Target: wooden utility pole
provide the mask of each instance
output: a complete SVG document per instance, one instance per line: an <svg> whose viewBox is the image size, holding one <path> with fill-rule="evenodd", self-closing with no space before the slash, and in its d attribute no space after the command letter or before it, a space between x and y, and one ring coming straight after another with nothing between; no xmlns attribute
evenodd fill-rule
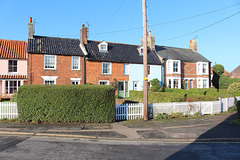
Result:
<svg viewBox="0 0 240 160"><path fill-rule="evenodd" d="M144 95L144 120L148 120L148 75L147 58L147 23L146 4L146 0L142 0L143 19L143 59L144 75L144 85L143 89Z"/></svg>

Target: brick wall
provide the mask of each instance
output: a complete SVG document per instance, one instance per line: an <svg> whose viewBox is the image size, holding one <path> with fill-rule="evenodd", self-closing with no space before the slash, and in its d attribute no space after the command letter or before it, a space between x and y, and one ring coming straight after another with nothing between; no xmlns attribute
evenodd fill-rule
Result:
<svg viewBox="0 0 240 160"><path fill-rule="evenodd" d="M187 79L193 79L191 78L195 79L193 81L193 88L197 88L197 77L208 78L209 78L209 86L211 86L210 83L211 83L210 72L210 62L209 65L209 75L197 75L196 63L186 62L181 62L181 75L177 74L166 74L166 63L167 62L163 61L164 80L164 84L167 84L166 79L166 77L177 77L181 76L181 78L182 80ZM190 84L190 81L188 81L188 88Z"/></svg>
<svg viewBox="0 0 240 160"><path fill-rule="evenodd" d="M105 80L109 81L109 85L110 83L115 81L115 78L118 81L128 81L130 76L124 75L124 64L122 63L112 63L112 74L110 75L103 75L102 72L102 62L90 61L86 61L86 83L97 84L99 84L99 80Z"/></svg>
<svg viewBox="0 0 240 160"><path fill-rule="evenodd" d="M65 56L57 55L57 59L56 70L45 70L44 67L44 55L42 54L28 54L28 84L43 84L43 78L40 76L58 76L57 81L56 79L56 84L71 84L71 82L70 78L81 78L80 84L83 84L83 61L83 57L80 57L80 70L75 71L71 70L71 56Z"/></svg>

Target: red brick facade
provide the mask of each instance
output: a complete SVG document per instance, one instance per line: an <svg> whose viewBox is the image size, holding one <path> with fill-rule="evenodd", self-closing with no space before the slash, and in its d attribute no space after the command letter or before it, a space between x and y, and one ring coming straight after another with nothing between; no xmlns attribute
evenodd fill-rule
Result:
<svg viewBox="0 0 240 160"><path fill-rule="evenodd" d="M44 69L44 55L42 54L29 54L28 57L28 84L43 84L44 80L43 80L42 76L58 76L57 81L56 79L56 84L71 84L71 82L70 78L81 78L80 84L84 84L83 81L83 67L84 69L83 57L80 57L80 70L75 71L71 69L71 56L63 56L57 55L57 59L56 70L50 70ZM90 61L86 61L86 83L97 84L99 84L99 81L102 80L109 81L109 85L113 82L120 81L126 81L130 80L128 75L124 75L124 64L122 63L111 63L112 69L112 74L108 75L106 75L102 74L102 62Z"/></svg>
<svg viewBox="0 0 240 160"><path fill-rule="evenodd" d="M192 82L192 88L198 88L197 85L197 78L208 78L209 80L209 84L207 85L211 86L211 74L210 63L208 63L208 75L198 75L197 72L197 67L196 63L190 62L181 62L181 73L179 74L167 74L166 63L165 59L163 62L163 81L165 86L167 86L167 77L180 77L181 79L181 87L183 87L184 80L187 80L187 89L189 89L190 83L190 79Z"/></svg>
<svg viewBox="0 0 240 160"><path fill-rule="evenodd" d="M67 56L57 55L56 62L56 70L50 70L44 69L44 54L28 54L28 84L43 84L44 82L42 76L58 76L57 81L56 79L56 84L71 84L71 79L69 78L81 78L80 83L81 84L83 84L83 57L80 57L80 70L72 70L71 67L71 56Z"/></svg>
<svg viewBox="0 0 240 160"><path fill-rule="evenodd" d="M108 75L106 75L102 74L102 62L92 61L86 61L86 82L88 83L95 84L99 84L99 80L104 80L109 81L109 84L116 81L127 81L129 80L129 76L128 75L124 75L124 64L122 63L111 63L112 69L112 74Z"/></svg>

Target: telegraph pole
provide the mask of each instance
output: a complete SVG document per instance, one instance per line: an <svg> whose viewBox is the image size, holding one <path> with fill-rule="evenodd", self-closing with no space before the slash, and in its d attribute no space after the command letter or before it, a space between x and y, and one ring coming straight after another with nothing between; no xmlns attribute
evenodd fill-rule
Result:
<svg viewBox="0 0 240 160"><path fill-rule="evenodd" d="M146 0L142 0L143 19L143 59L144 75L144 85L143 89L144 95L144 120L148 120L148 75L147 58L147 24L146 7Z"/></svg>

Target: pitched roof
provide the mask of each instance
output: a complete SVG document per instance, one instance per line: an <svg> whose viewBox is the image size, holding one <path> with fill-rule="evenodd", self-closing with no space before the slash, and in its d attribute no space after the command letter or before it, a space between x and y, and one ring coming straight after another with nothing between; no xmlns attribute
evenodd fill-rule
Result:
<svg viewBox="0 0 240 160"><path fill-rule="evenodd" d="M8 40L0 39L0 58L9 59L26 59L26 53L27 43L28 42L24 41Z"/></svg>
<svg viewBox="0 0 240 160"><path fill-rule="evenodd" d="M117 43L107 42L108 46L108 50L105 54L105 52L99 52L99 50L98 45L102 42L98 41L88 41L88 43L84 45L88 53L88 60L103 61L116 62L129 63L133 63L142 64L143 62L143 56L140 56L139 53L138 48L141 46L135 45L125 44ZM159 59L155 53L148 48L148 63L151 64L161 64L160 60Z"/></svg>
<svg viewBox="0 0 240 160"><path fill-rule="evenodd" d="M190 49L175 48L171 47L159 46L155 46L156 51L158 55L164 59L180 60L186 62L197 62L201 61L206 62L210 62L210 61L197 52L195 52Z"/></svg>
<svg viewBox="0 0 240 160"><path fill-rule="evenodd" d="M240 78L240 64L238 67L233 70L230 74L230 77L234 78L235 77Z"/></svg>
<svg viewBox="0 0 240 160"><path fill-rule="evenodd" d="M76 39L61 38L53 37L34 36L33 35L33 39L28 39L28 50L27 48L28 53L41 54L48 54L63 55L80 56L84 56L84 55L79 45L80 45L80 40Z"/></svg>

